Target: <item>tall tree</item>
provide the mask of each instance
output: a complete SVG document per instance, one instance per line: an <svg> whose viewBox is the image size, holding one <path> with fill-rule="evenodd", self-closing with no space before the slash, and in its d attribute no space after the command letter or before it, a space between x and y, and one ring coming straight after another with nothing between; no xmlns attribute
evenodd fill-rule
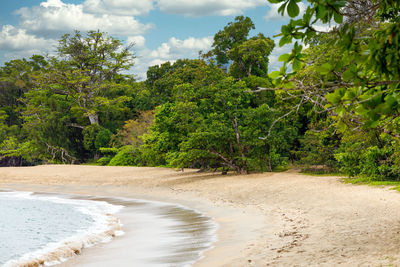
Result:
<svg viewBox="0 0 400 267"><path fill-rule="evenodd" d="M121 73L129 69L133 63L134 56L130 50L131 46L123 48L121 42L98 31L90 31L83 37L78 31L73 35L64 35L59 42L58 51L58 56L50 58L49 63L34 80L34 89L25 94L26 109L24 113L24 127L30 135L30 139L35 141L44 158L60 162L85 161L89 159L99 157L99 150L101 146L106 146L110 139L110 135L128 119L134 115L133 101L134 95L133 77Z"/></svg>
<svg viewBox="0 0 400 267"><path fill-rule="evenodd" d="M274 41L260 33L258 35L253 37L230 49L227 53L227 57L233 61L229 69L229 74L237 78L247 77L252 75L262 77L267 77L268 71L268 66L269 60L268 58L272 51L275 45Z"/></svg>
<svg viewBox="0 0 400 267"><path fill-rule="evenodd" d="M230 22L224 29L215 34L214 38L213 49L206 54L205 57L214 57L219 66L228 67L229 74L239 79L253 75L261 77L266 77L268 72L268 58L274 47L275 46L274 41L260 33L256 36L249 39L248 37L251 29L256 29L252 21L249 17L237 16L234 22Z"/></svg>
<svg viewBox="0 0 400 267"><path fill-rule="evenodd" d="M253 23L249 17L237 16L234 22L231 22L221 30L214 36L213 49L210 51L211 55L209 56L215 56L218 64L223 65L229 63L229 58L227 55L228 51L247 40L248 35L251 29L256 29Z"/></svg>
<svg viewBox="0 0 400 267"><path fill-rule="evenodd" d="M53 58L48 72L45 72L37 84L39 88L48 87L55 93L68 96L73 102L78 109L82 110L84 116L89 119L90 124L99 124L99 113L101 109L105 107L110 108L117 106L130 99L124 96L111 98L106 95L112 87L118 86L118 79L122 77L121 71L129 69L133 64L134 56L130 50L132 45L122 48L122 42L99 31L89 31L86 36L82 36L77 30L74 35L67 34L63 36L59 42L58 51L58 58Z"/></svg>

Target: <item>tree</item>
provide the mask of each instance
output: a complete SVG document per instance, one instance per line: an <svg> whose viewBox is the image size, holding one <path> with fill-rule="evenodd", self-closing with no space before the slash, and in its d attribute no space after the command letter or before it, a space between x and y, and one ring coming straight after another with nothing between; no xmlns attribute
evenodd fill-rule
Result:
<svg viewBox="0 0 400 267"><path fill-rule="evenodd" d="M217 33L214 37L213 49L204 56L210 58L215 57L216 60L219 66L226 66L230 65L228 70L230 75L240 79L252 75L263 77L266 77L268 72L268 57L272 51L275 45L274 41L266 37L261 33L249 39L248 36L251 29L256 29L250 18L241 16L237 16L234 22L230 22L230 23Z"/></svg>
<svg viewBox="0 0 400 267"><path fill-rule="evenodd" d="M0 158L2 166L22 165L31 164L35 161L35 156L37 156L37 152L34 148L32 140L28 138L29 134L23 127L24 120L23 115L25 108L25 103L24 98L26 93L30 91L33 87L35 77L41 70L47 66L47 63L42 56L34 55L29 59L19 59L6 62L4 66L0 68Z"/></svg>
<svg viewBox="0 0 400 267"><path fill-rule="evenodd" d="M169 62L163 64L149 67L147 74L148 78L145 83L153 99L154 107L169 101L173 101L174 97L174 87L183 84L188 83L196 85L206 85L210 83L215 82L225 76L223 72L213 64L207 65L206 61L195 59L178 59L173 65Z"/></svg>
<svg viewBox="0 0 400 267"><path fill-rule="evenodd" d="M119 81L123 76L120 71L129 69L133 64L134 56L130 50L133 45L123 48L121 41L105 35L104 33L97 31L89 31L84 38L77 30L74 35L66 34L60 39L58 49L58 58L53 58L50 62L49 70L41 76L37 83L38 88L49 88L52 92L60 95L64 95L70 98L74 104L75 108L81 110L84 116L89 119L90 124L99 124L99 112L105 108L107 109L120 106L123 103L130 100L130 97L122 96L112 98L106 97L111 88L119 85Z"/></svg>
<svg viewBox="0 0 400 267"><path fill-rule="evenodd" d="M233 62L229 68L229 74L233 76L238 78L242 78L247 76L253 75L261 77L266 77L268 73L268 66L269 60L268 58L273 49L275 45L274 41L269 38L266 38L263 34L259 33L257 36L253 37L230 49L227 53L227 58L231 59Z"/></svg>
<svg viewBox="0 0 400 267"><path fill-rule="evenodd" d="M47 63L42 56L34 55L29 60L25 59L19 59L6 62L4 67L0 68L0 109L5 111L7 115L6 121L9 126L14 125L21 126L22 122L21 113L24 104L21 100L26 92L30 90L33 86L33 82L35 75L37 75L39 71L46 67Z"/></svg>
<svg viewBox="0 0 400 267"><path fill-rule="evenodd" d="M121 72L132 67L134 56L129 50L131 46L123 48L121 42L98 31L89 31L85 37L78 32L73 35L64 35L59 42L58 51L58 57L50 58L48 64L37 74L32 82L34 88L25 93L24 103L26 106L24 110L24 128L29 135L29 139L34 140L38 150L42 152L43 158L58 162L82 162L92 158L99 158L99 148L108 145L111 135L128 119L133 117L136 111L134 105L136 90L133 77Z"/></svg>
<svg viewBox="0 0 400 267"><path fill-rule="evenodd" d="M226 77L214 83L206 84L182 84L174 87L175 97L172 102L165 103L157 108L153 125L149 132L144 138L145 143L141 150L147 163L158 165L168 165L174 167L194 167L204 169L214 169L233 170L238 173L247 173L255 170L260 171L271 170L278 165L282 164L290 149L290 144L297 133L297 126L295 122L288 125L279 124L268 139L260 139L259 136L264 136L273 119L278 115L274 109L265 104L253 107L256 94L251 94L244 81L237 81L232 77ZM273 93L270 97L274 97Z"/></svg>
<svg viewBox="0 0 400 267"><path fill-rule="evenodd" d="M251 29L256 29L253 23L249 17L237 16L234 22L231 22L221 30L214 36L213 48L210 52L209 56L214 55L218 64L223 65L229 63L229 58L227 55L228 51L247 40L248 35Z"/></svg>
<svg viewBox="0 0 400 267"><path fill-rule="evenodd" d="M150 110L142 112L135 120L130 120L126 121L122 128L123 129L118 130L116 137L116 142L121 145L130 145L137 148L143 144L143 139L142 141L140 137L144 134L148 132L150 127L153 123L154 117L154 112Z"/></svg>

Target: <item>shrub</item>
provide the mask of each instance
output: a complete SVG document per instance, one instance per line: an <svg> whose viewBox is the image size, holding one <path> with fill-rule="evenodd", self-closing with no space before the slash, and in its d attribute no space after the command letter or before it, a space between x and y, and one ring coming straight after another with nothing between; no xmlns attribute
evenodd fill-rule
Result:
<svg viewBox="0 0 400 267"><path fill-rule="evenodd" d="M132 146L123 146L118 152L111 160L108 164L108 166L131 166L135 165L135 161L134 150Z"/></svg>

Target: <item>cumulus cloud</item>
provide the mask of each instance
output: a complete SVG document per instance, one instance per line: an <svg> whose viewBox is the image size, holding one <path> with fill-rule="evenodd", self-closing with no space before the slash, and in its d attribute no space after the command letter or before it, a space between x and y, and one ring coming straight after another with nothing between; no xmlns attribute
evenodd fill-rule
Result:
<svg viewBox="0 0 400 267"><path fill-rule="evenodd" d="M59 38L64 32L71 32L76 29L84 31L100 29L106 32L112 33L113 35L124 36L138 35L143 33L153 25L145 25L141 23L132 16L123 16L106 13L100 14L85 13L82 5L68 4L64 3L60 0L48 0L40 5L29 8L25 7L16 11L16 14L20 16L20 27L24 29L28 32L39 36Z"/></svg>
<svg viewBox="0 0 400 267"><path fill-rule="evenodd" d="M5 61L9 61L15 59L28 58L35 54L41 54L46 53L51 55L55 53L57 41L52 39L48 39L37 37L33 35L27 33L24 29L20 29L15 27L11 25L5 25L1 28L0 35L0 49L4 54L1 55L1 59Z"/></svg>
<svg viewBox="0 0 400 267"><path fill-rule="evenodd" d="M265 20L286 20L290 18L287 14L286 12L284 16L280 16L282 15L278 13L278 10L281 5L282 4L269 4L270 9L266 14L264 17ZM303 2L300 2L296 4L298 4L300 11L299 16L297 17L301 17L304 13L307 7Z"/></svg>
<svg viewBox="0 0 400 267"><path fill-rule="evenodd" d="M221 15L224 16L242 14L244 10L255 7L260 6L264 6L267 2L264 0L158 0L157 4L161 11L172 14L179 14L187 16Z"/></svg>
<svg viewBox="0 0 400 267"><path fill-rule="evenodd" d="M0 35L0 49L3 50L15 51L28 50L32 50L32 49L40 51L42 49L49 47L49 40L33 35L27 33L26 30L17 28L11 25L4 25L1 30Z"/></svg>
<svg viewBox="0 0 400 267"><path fill-rule="evenodd" d="M159 65L168 61L174 62L178 59L183 58L197 58L199 50L203 50L205 51L210 49L213 41L213 37L209 36L210 37L198 38L190 37L186 39L182 40L172 37L168 41L163 43L154 50L150 50L146 48L138 50L137 57L135 65L133 69L135 74L137 75L138 79L145 79L147 70L149 66Z"/></svg>
<svg viewBox="0 0 400 267"><path fill-rule="evenodd" d="M40 5L20 8L13 13L19 17L19 25L6 25L0 28L0 49L4 52L3 59L8 59L20 56L28 57L34 54L54 53L57 40L64 34L78 30L83 32L99 29L111 35L122 39L129 43L133 42L137 57L134 69L134 73L143 78L149 66L163 63L167 61L174 61L180 58L197 58L200 50L206 51L210 49L213 41L212 37L197 38L191 37L180 39L173 37L153 49L147 48L145 35L148 30L154 27L152 24L140 22L136 16L142 16L157 8L163 12L188 16L218 15L220 16L241 14L247 9L266 5L265 0L139 0L81 0L79 4L67 2L63 0L43 0Z"/></svg>
<svg viewBox="0 0 400 267"><path fill-rule="evenodd" d="M140 36L129 36L126 41L127 44L131 44L132 43L134 44L134 48L137 49L143 48L145 47L145 43L146 39L142 36L138 35Z"/></svg>
<svg viewBox="0 0 400 267"><path fill-rule="evenodd" d="M85 12L98 14L107 13L117 15L132 15L130 16L147 15L154 7L153 0L142 0L138 1L134 0L87 0L83 3L83 7Z"/></svg>
<svg viewBox="0 0 400 267"><path fill-rule="evenodd" d="M197 38L190 37L184 40L180 40L174 37L171 37L168 42L162 44L155 50L151 52L151 56L155 58L166 59L168 60L174 58L179 58L183 56L186 57L195 57L199 51L211 48L213 37Z"/></svg>

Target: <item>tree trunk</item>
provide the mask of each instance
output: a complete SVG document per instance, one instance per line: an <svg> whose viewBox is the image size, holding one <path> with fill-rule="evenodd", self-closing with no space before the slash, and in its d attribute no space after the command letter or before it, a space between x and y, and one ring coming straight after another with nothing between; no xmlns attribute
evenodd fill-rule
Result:
<svg viewBox="0 0 400 267"><path fill-rule="evenodd" d="M89 114L88 117L90 121L91 126L92 125L95 124L99 124L98 114L96 113L92 114Z"/></svg>
<svg viewBox="0 0 400 267"><path fill-rule="evenodd" d="M268 164L269 172L272 172L271 157L269 152L268 154Z"/></svg>

